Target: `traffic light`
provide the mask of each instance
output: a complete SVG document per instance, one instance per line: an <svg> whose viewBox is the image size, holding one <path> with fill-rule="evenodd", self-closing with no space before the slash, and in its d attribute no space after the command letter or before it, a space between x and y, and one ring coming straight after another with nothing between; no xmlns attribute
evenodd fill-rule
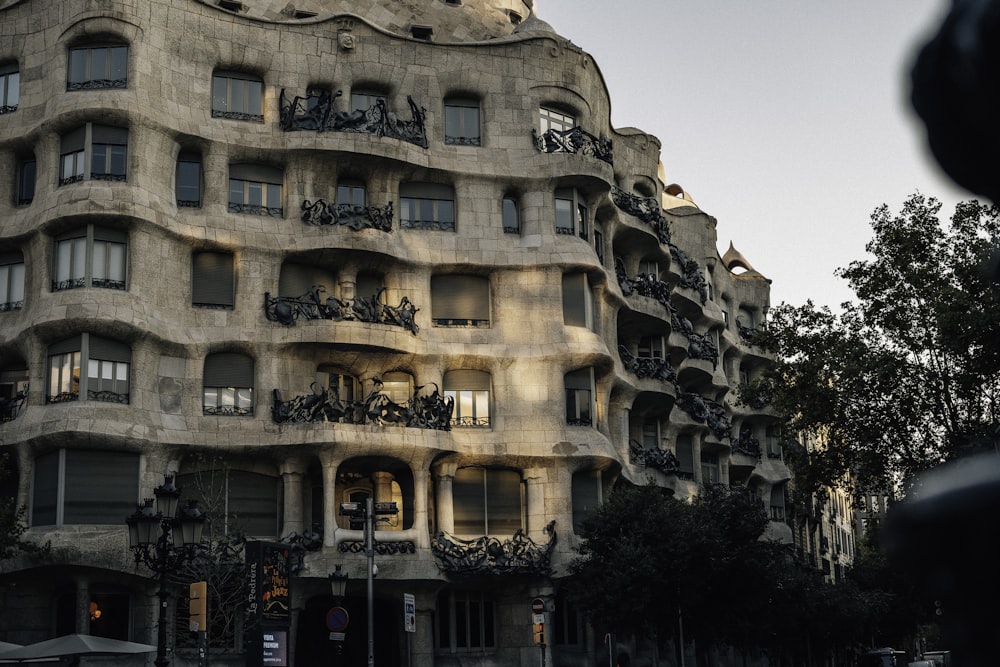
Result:
<svg viewBox="0 0 1000 667"><path fill-rule="evenodd" d="M535 645L544 646L545 644L545 634L544 629L545 627L543 623L533 623L533 637Z"/></svg>
<svg viewBox="0 0 1000 667"><path fill-rule="evenodd" d="M189 590L189 629L193 632L206 632L208 628L207 620L208 614L208 605L207 584L206 580L190 583Z"/></svg>

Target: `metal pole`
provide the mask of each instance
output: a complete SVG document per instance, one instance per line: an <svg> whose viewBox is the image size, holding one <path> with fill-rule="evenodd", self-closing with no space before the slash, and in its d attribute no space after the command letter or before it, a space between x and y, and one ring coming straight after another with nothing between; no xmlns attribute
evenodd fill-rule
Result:
<svg viewBox="0 0 1000 667"><path fill-rule="evenodd" d="M164 521L161 525L161 536L156 548L158 582L159 586L157 595L159 603L157 645L157 656L153 663L157 667L169 667L170 661L166 655L167 629L167 600L168 596L167 585L167 575L166 568L167 556L166 552L169 547L167 543L169 527Z"/></svg>
<svg viewBox="0 0 1000 667"><path fill-rule="evenodd" d="M365 522L365 547L368 561L367 574L367 630L368 658L367 663L368 667L374 667L374 628L373 603L374 557L373 537L374 523L374 512L373 499L370 494L366 499Z"/></svg>
<svg viewBox="0 0 1000 667"><path fill-rule="evenodd" d="M678 602L678 624L679 636L680 658L680 667L685 667L685 651L683 629L683 623L682 612L680 604Z"/></svg>

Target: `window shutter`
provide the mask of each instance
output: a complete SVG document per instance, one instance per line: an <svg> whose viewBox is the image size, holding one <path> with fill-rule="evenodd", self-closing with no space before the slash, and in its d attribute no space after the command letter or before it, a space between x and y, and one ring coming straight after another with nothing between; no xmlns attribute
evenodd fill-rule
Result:
<svg viewBox="0 0 1000 667"><path fill-rule="evenodd" d="M587 285L586 274L580 273L564 274L562 278L563 303L564 325L587 327Z"/></svg>
<svg viewBox="0 0 1000 667"><path fill-rule="evenodd" d="M279 295L283 297L298 297L307 293L313 285L323 285L326 289L326 296L336 295L337 281L334 274L320 267L288 263L282 266L279 281Z"/></svg>
<svg viewBox="0 0 1000 667"><path fill-rule="evenodd" d="M242 354L226 352L209 355L205 360L203 385L211 387L253 387L254 363L253 359Z"/></svg>
<svg viewBox="0 0 1000 667"><path fill-rule="evenodd" d="M128 233L126 230L114 229L103 227L94 227L94 239L97 240L121 243L127 243L128 239Z"/></svg>
<svg viewBox="0 0 1000 667"><path fill-rule="evenodd" d="M246 534L259 537L272 537L278 535L278 496L277 477L245 471L231 470L229 474L228 491L228 502L231 526Z"/></svg>
<svg viewBox="0 0 1000 667"><path fill-rule="evenodd" d="M486 534L486 500L484 491L485 471L481 468L461 468L456 471L452 486L455 533L461 535L471 535L480 536Z"/></svg>
<svg viewBox="0 0 1000 667"><path fill-rule="evenodd" d="M193 255L192 262L192 302L196 304L207 304L227 306L233 307L234 303L234 256L228 253L210 252L200 252Z"/></svg>
<svg viewBox="0 0 1000 667"><path fill-rule="evenodd" d="M12 264L19 264L23 263L23 254L18 250L14 250L10 251L0 251L0 266Z"/></svg>
<svg viewBox="0 0 1000 667"><path fill-rule="evenodd" d="M491 377L489 373L484 371L463 369L464 370L454 370L446 372L443 379L443 390L454 390L489 391Z"/></svg>
<svg viewBox="0 0 1000 667"><path fill-rule="evenodd" d="M61 141L61 153L64 154L84 150L86 137L86 127L82 126L62 136Z"/></svg>
<svg viewBox="0 0 1000 667"><path fill-rule="evenodd" d="M82 345L82 337L78 335L50 345L48 348L48 355L64 354L71 352L80 352Z"/></svg>
<svg viewBox="0 0 1000 667"><path fill-rule="evenodd" d="M124 517L134 512L139 494L139 455L128 452L65 450L65 461L64 524L120 524Z"/></svg>
<svg viewBox="0 0 1000 667"><path fill-rule="evenodd" d="M489 469L486 473L487 534L513 536L518 529L522 528L521 509L521 481L519 473L511 470Z"/></svg>
<svg viewBox="0 0 1000 667"><path fill-rule="evenodd" d="M88 341L89 348L88 353L89 359L97 359L107 361L130 363L131 359L131 350L129 345L121 342L90 335Z"/></svg>
<svg viewBox="0 0 1000 667"><path fill-rule="evenodd" d="M361 297L368 299L376 295L383 286L382 277L376 274L368 273L363 273L358 275L356 280L355 295Z"/></svg>
<svg viewBox="0 0 1000 667"><path fill-rule="evenodd" d="M489 281L486 277L463 275L443 275L431 277L432 299L432 319L460 319L489 320L490 309L489 292Z"/></svg>
<svg viewBox="0 0 1000 667"><path fill-rule="evenodd" d="M566 389L583 390L592 390L592 369L588 367L565 373L565 385Z"/></svg>
<svg viewBox="0 0 1000 667"><path fill-rule="evenodd" d="M579 471L574 473L572 479L572 501L573 523L574 532L580 534L584 520L593 514L600 505L600 471L592 470L590 471Z"/></svg>
<svg viewBox="0 0 1000 667"><path fill-rule="evenodd" d="M34 526L53 525L57 522L58 476L60 452L56 451L35 458L34 465L31 524ZM137 498L133 500L133 507L124 516L134 511Z"/></svg>
<svg viewBox="0 0 1000 667"><path fill-rule="evenodd" d="M422 198L423 199L454 200L454 189L449 185L433 183L419 182L409 182L400 184L399 193L400 197Z"/></svg>
<svg viewBox="0 0 1000 667"><path fill-rule="evenodd" d="M281 186L284 178L282 170L270 166L257 164L243 163L229 165L229 178L257 182L276 184Z"/></svg>
<svg viewBox="0 0 1000 667"><path fill-rule="evenodd" d="M103 144L122 144L127 145L128 141L128 129L96 124L92 126L92 142Z"/></svg>

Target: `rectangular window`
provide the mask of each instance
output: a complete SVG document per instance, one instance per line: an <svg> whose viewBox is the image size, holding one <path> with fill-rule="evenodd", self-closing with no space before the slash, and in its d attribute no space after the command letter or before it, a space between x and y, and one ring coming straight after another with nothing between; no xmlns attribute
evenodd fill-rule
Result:
<svg viewBox="0 0 1000 667"><path fill-rule="evenodd" d="M282 199L282 184L230 178L229 183L229 208L231 212L279 217L283 216Z"/></svg>
<svg viewBox="0 0 1000 667"><path fill-rule="evenodd" d="M226 73L218 72L213 75L212 96L212 116L219 118L263 122L263 81L252 75L237 73Z"/></svg>
<svg viewBox="0 0 1000 667"><path fill-rule="evenodd" d="M83 180L86 174L86 163L90 163L89 178L97 180L125 181L127 172L127 156L128 130L123 128L92 124L87 124L62 136L61 140L59 186Z"/></svg>
<svg viewBox="0 0 1000 667"><path fill-rule="evenodd" d="M20 163L18 171L18 179L16 201L16 205L20 206L24 206L31 203L34 196L37 167L35 159L30 159Z"/></svg>
<svg viewBox="0 0 1000 667"><path fill-rule="evenodd" d="M55 255L55 275L53 287L54 291L77 288L86 286L87 261L86 263L87 245L86 231L82 231L85 235L72 238L65 238L56 242Z"/></svg>
<svg viewBox="0 0 1000 667"><path fill-rule="evenodd" d="M351 111L367 111L375 107L380 102L385 105L386 99L384 94L366 91L351 92L350 102L351 100Z"/></svg>
<svg viewBox="0 0 1000 667"><path fill-rule="evenodd" d="M9 113L17 110L19 102L19 72L17 63L0 65L0 114Z"/></svg>
<svg viewBox="0 0 1000 667"><path fill-rule="evenodd" d="M56 239L54 263L53 291L85 287L89 284L95 287L125 290L127 285L127 232L91 226L86 228L67 233Z"/></svg>
<svg viewBox="0 0 1000 667"><path fill-rule="evenodd" d="M341 206L361 207L362 208L366 206L366 189L364 185L360 185L345 183L337 185L336 198L336 203Z"/></svg>
<svg viewBox="0 0 1000 667"><path fill-rule="evenodd" d="M638 357L662 359L664 355L664 340L662 336L644 336L639 339L638 348Z"/></svg>
<svg viewBox="0 0 1000 667"><path fill-rule="evenodd" d="M448 144L481 146L480 117L479 101L467 99L447 99L445 103L445 143Z"/></svg>
<svg viewBox="0 0 1000 667"><path fill-rule="evenodd" d="M206 357L204 368L203 387L203 415L245 416L253 414L253 389L254 363L252 358L236 353L218 353Z"/></svg>
<svg viewBox="0 0 1000 667"><path fill-rule="evenodd" d="M47 402L54 403L78 400L80 393L80 353L79 350L49 355L49 376Z"/></svg>
<svg viewBox="0 0 1000 667"><path fill-rule="evenodd" d="M558 132L568 131L576 126L576 120L574 116L546 107L540 107L539 114L540 128L540 132L544 133L550 130Z"/></svg>
<svg viewBox="0 0 1000 667"><path fill-rule="evenodd" d="M127 145L122 144L98 143L94 142L91 147L92 152L91 167L91 179L100 180L124 181L126 177L127 151Z"/></svg>
<svg viewBox="0 0 1000 667"><path fill-rule="evenodd" d="M229 309L234 308L235 274L233 254L206 251L195 253L192 258L192 305L198 307Z"/></svg>
<svg viewBox="0 0 1000 667"><path fill-rule="evenodd" d="M197 208L201 207L201 197L202 169L200 157L195 155L182 154L178 159L176 170L176 197L178 207Z"/></svg>
<svg viewBox="0 0 1000 667"><path fill-rule="evenodd" d="M479 652L496 649L496 618L495 603L481 592L475 591L444 591L438 597L436 618L438 643L439 649L451 652Z"/></svg>
<svg viewBox="0 0 1000 667"><path fill-rule="evenodd" d="M572 478L572 495L573 529L575 534L581 534L584 521L594 515L601 503L601 471L589 470L574 472Z"/></svg>
<svg viewBox="0 0 1000 667"><path fill-rule="evenodd" d="M108 88L126 88L127 81L128 47L123 45L96 45L70 49L67 90L78 90Z"/></svg>
<svg viewBox="0 0 1000 667"><path fill-rule="evenodd" d="M20 253L15 252L11 253L0 253L0 312L6 312L23 308L24 298L25 265Z"/></svg>
<svg viewBox="0 0 1000 667"><path fill-rule="evenodd" d="M718 455L702 452L701 458L702 484L716 484L720 483L719 463Z"/></svg>
<svg viewBox="0 0 1000 667"><path fill-rule="evenodd" d="M584 368L565 374L566 410L567 425L593 426L594 422L593 416L593 373L591 368Z"/></svg>
<svg viewBox="0 0 1000 667"><path fill-rule="evenodd" d="M100 400L108 402L128 403L129 395L129 364L125 362L104 360L91 358L88 362L88 400Z"/></svg>
<svg viewBox="0 0 1000 667"><path fill-rule="evenodd" d="M35 526L83 524L115 525L135 511L139 490L139 455L134 453L72 449L55 451L37 458L34 463L31 524Z"/></svg>
<svg viewBox="0 0 1000 667"><path fill-rule="evenodd" d="M455 532L459 535L512 535L523 526L522 515L522 493L520 475L515 471L498 469L462 468L457 470L453 483L453 497Z"/></svg>
<svg viewBox="0 0 1000 667"><path fill-rule="evenodd" d="M574 228L573 203L572 197L567 198L557 193L555 200L555 205L556 233L564 235L573 235L575 232Z"/></svg>
<svg viewBox="0 0 1000 667"><path fill-rule="evenodd" d="M517 202L512 198L504 198L502 201L502 224L504 233L516 234L520 233L519 212Z"/></svg>
<svg viewBox="0 0 1000 667"><path fill-rule="evenodd" d="M586 274L582 273L563 274L562 281L562 293L564 324L568 326L578 326L594 330L593 299Z"/></svg>
<svg viewBox="0 0 1000 667"><path fill-rule="evenodd" d="M488 278L481 276L450 274L446 275L431 276L431 321L437 326L490 327L490 287Z"/></svg>

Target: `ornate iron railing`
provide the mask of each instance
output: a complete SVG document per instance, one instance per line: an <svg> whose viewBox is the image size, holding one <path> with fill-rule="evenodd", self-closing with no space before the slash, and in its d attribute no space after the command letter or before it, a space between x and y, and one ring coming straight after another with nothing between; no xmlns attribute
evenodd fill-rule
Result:
<svg viewBox="0 0 1000 667"><path fill-rule="evenodd" d="M283 401L280 389L273 390L274 404L272 408L272 418L275 423L319 423L323 422L353 424L394 424L403 426L447 431L451 429L451 419L454 407L454 399L440 394L438 386L432 383L415 387L413 396L404 404L397 404L381 392L382 382L377 376L373 378L374 387L363 402L341 400L336 390L323 388L313 383L311 394L297 396L287 401ZM432 390L424 389L432 385Z"/></svg>
<svg viewBox="0 0 1000 667"><path fill-rule="evenodd" d="M673 384L677 382L676 372L666 359L651 357L639 357L631 354L624 345L619 345L619 354L625 368L641 378L652 378Z"/></svg>
<svg viewBox="0 0 1000 667"><path fill-rule="evenodd" d="M254 413L253 407L243 407L232 405L213 406L209 405L203 405L203 414L211 416L252 416Z"/></svg>
<svg viewBox="0 0 1000 667"><path fill-rule="evenodd" d="M623 294L627 297L634 293L654 299L667 308L671 309L670 300L671 289L668 284L649 274L640 274L634 277L628 277L622 258L616 257L615 262L616 277Z"/></svg>
<svg viewBox="0 0 1000 667"><path fill-rule="evenodd" d="M17 110L18 105L0 105L0 116L7 113L11 113Z"/></svg>
<svg viewBox="0 0 1000 667"><path fill-rule="evenodd" d="M660 243L667 245L671 244L671 234L668 221L663 215L659 203L653 197L641 197L627 192L616 186L612 186L611 193L612 200L619 209L639 219L647 224L652 228Z"/></svg>
<svg viewBox="0 0 1000 667"><path fill-rule="evenodd" d="M82 182L84 177L81 173L77 175L73 175L65 178L60 179L58 184L61 186L66 185L77 182Z"/></svg>
<svg viewBox="0 0 1000 667"><path fill-rule="evenodd" d="M491 424L490 417L467 417L453 417L450 424L454 427L467 428L489 428Z"/></svg>
<svg viewBox="0 0 1000 667"><path fill-rule="evenodd" d="M684 392L677 398L676 405L689 415L693 419L707 424L712 433L720 440L731 438L732 427L730 421L726 418L723 406L709 399L704 398L696 394Z"/></svg>
<svg viewBox="0 0 1000 667"><path fill-rule="evenodd" d="M717 366L719 355L718 346L710 334L699 334L694 331L694 327L690 320L679 315L675 307L670 303L671 326L673 330L682 333L688 340L688 354L690 358L709 361L713 362L713 367Z"/></svg>
<svg viewBox="0 0 1000 667"><path fill-rule="evenodd" d="M0 423L8 422L17 418L23 411L27 404L28 387L17 392L12 396L8 398L0 397Z"/></svg>
<svg viewBox="0 0 1000 667"><path fill-rule="evenodd" d="M428 230L435 231L445 231L456 232L456 225L454 221L425 220L401 219L400 220L400 227L406 229Z"/></svg>
<svg viewBox="0 0 1000 667"><path fill-rule="evenodd" d="M380 555L413 554L416 552L416 546L414 542L410 541L388 542L379 542L373 535L372 540L373 550ZM365 548L365 544L363 540L350 540L341 542L338 546L338 550L342 553L364 553ZM376 536L379 531L375 531Z"/></svg>
<svg viewBox="0 0 1000 667"><path fill-rule="evenodd" d="M74 401L78 401L79 397L78 392L61 392L58 394L46 396L46 403L51 404Z"/></svg>
<svg viewBox="0 0 1000 667"><path fill-rule="evenodd" d="M283 217L283 207L271 207L254 204L249 204L237 202L228 202L228 211L234 213L275 217Z"/></svg>
<svg viewBox="0 0 1000 667"><path fill-rule="evenodd" d="M356 206L348 204L339 204L319 199L314 202L307 200L302 201L302 222L314 226L344 226L356 231L364 229L374 229L387 232L392 232L393 206L391 202L380 208L373 206Z"/></svg>
<svg viewBox="0 0 1000 667"><path fill-rule="evenodd" d="M0 312L9 312L23 309L24 302L25 301L21 300L9 302L0 303Z"/></svg>
<svg viewBox="0 0 1000 667"><path fill-rule="evenodd" d="M125 182L127 178L126 174L121 174L102 172L91 172L90 177L91 180L100 181L121 182Z"/></svg>
<svg viewBox="0 0 1000 667"><path fill-rule="evenodd" d="M121 404L129 404L129 393L120 393L107 390L93 391L95 390L87 390L87 399L97 401Z"/></svg>
<svg viewBox="0 0 1000 667"><path fill-rule="evenodd" d="M126 284L124 280L108 278L98 279L100 278L93 278L90 284L94 287L109 289L122 290L126 290Z"/></svg>
<svg viewBox="0 0 1000 667"><path fill-rule="evenodd" d="M332 131L363 133L394 138L427 148L425 123L426 111L407 96L407 100L411 113L411 120L402 120L393 112L389 111L384 100L380 99L370 109L347 112L334 111L333 101L342 94L339 90L335 94L325 91L319 95L306 97L296 96L289 101L283 88L279 100L279 126L285 131L313 130L318 132Z"/></svg>
<svg viewBox="0 0 1000 667"><path fill-rule="evenodd" d="M680 463L676 456L671 451L658 448L646 448L639 441L632 439L629 444L629 454L631 463L653 468L667 474L679 474L680 470Z"/></svg>
<svg viewBox="0 0 1000 667"><path fill-rule="evenodd" d="M539 136L536 128L532 128L532 139L537 151L548 153L573 153L592 156L613 165L613 156L612 141L605 138L599 138L578 126L565 130L549 129Z"/></svg>
<svg viewBox="0 0 1000 667"><path fill-rule="evenodd" d="M363 297L357 296L351 299L342 299L332 296L321 298L326 288L322 285L313 285L309 292L298 297L272 297L268 291L264 296L264 306L266 319L288 325L293 325L298 319L345 321L359 321L371 323L399 326L416 335L420 329L415 320L415 314L420 310L404 296L398 306L389 306L379 301L386 288L381 289L371 297Z"/></svg>
<svg viewBox="0 0 1000 667"><path fill-rule="evenodd" d="M67 91L106 89L127 88L127 78L120 78L118 79L95 79L84 81L67 83Z"/></svg>
<svg viewBox="0 0 1000 667"><path fill-rule="evenodd" d="M495 575L524 574L547 576L552 573L551 556L556 542L555 523L553 519L543 531L550 536L546 545L537 544L520 529L509 539L501 540L492 536L485 536L470 540L461 539L442 531L437 534L431 545L432 552L439 561L439 568L447 574L472 574Z"/></svg>
<svg viewBox="0 0 1000 667"><path fill-rule="evenodd" d="M758 329L751 327L744 326L741 321L737 318L736 323L740 338L752 344L754 338L758 333Z"/></svg>
<svg viewBox="0 0 1000 667"><path fill-rule="evenodd" d="M759 440L753 436L749 429L743 428L738 439L732 439L731 443L733 451L747 455L757 459L761 459L762 453L761 446Z"/></svg>
<svg viewBox="0 0 1000 667"><path fill-rule="evenodd" d="M681 270L681 275L680 286L687 288L693 289L699 292L701 304L705 304L708 299L708 287L706 279L698 264L695 260L688 258L685 253L675 245L671 244L669 246L672 257L674 258Z"/></svg>

